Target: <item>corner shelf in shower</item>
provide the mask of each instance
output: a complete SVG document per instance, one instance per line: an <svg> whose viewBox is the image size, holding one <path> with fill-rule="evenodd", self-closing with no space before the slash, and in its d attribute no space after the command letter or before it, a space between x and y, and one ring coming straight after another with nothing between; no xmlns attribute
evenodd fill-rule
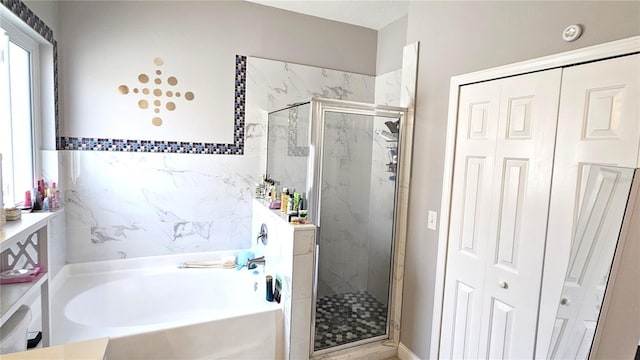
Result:
<svg viewBox="0 0 640 360"><path fill-rule="evenodd" d="M395 181L397 172L397 161L398 139L398 132L393 132L391 133L387 131L378 129L374 132L381 137L387 144L386 148L388 149L389 157L389 161L390 162L386 163L387 168L386 172L394 174L388 178L390 179L388 180Z"/></svg>
<svg viewBox="0 0 640 360"><path fill-rule="evenodd" d="M42 270L33 281L28 282L0 285L0 325L4 324L19 307L24 304L34 295L39 292L41 296L43 345L49 346L49 301L48 296L49 292L48 281L48 221L56 214L47 212L23 214L20 220L7 222L0 231L0 255L17 244L28 240L32 234L38 233L38 265Z"/></svg>

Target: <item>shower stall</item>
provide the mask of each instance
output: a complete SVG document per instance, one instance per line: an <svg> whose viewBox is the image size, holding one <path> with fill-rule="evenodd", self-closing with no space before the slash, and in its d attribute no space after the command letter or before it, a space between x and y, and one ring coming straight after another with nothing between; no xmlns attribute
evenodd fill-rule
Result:
<svg viewBox="0 0 640 360"><path fill-rule="evenodd" d="M397 243L398 196L399 192L398 169L403 160L401 146L404 135L403 128L407 113L404 108L314 98L271 113L268 122L267 174L283 188L294 189L306 197L310 221L318 226L315 263L316 271L311 332L311 354L319 354L389 338L392 315L394 259Z"/></svg>

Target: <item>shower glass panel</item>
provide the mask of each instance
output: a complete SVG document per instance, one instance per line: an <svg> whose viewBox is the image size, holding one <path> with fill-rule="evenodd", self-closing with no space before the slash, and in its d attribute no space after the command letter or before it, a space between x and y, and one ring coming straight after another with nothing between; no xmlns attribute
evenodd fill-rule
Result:
<svg viewBox="0 0 640 360"><path fill-rule="evenodd" d="M326 110L322 123L322 134L319 207L320 227L318 237L318 246L315 315L314 352L352 346L388 337L388 312L394 232L394 217L399 117L394 118Z"/></svg>
<svg viewBox="0 0 640 360"><path fill-rule="evenodd" d="M307 172L309 152L310 114L310 102L301 104L297 104L291 107L270 113L268 119L267 173L269 177L279 183L277 189L281 191L281 185L305 194L307 182Z"/></svg>

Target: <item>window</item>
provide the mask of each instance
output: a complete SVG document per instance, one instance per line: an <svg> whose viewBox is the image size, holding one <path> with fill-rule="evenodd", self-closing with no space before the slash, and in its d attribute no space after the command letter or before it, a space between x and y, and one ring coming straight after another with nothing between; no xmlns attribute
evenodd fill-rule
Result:
<svg viewBox="0 0 640 360"><path fill-rule="evenodd" d="M0 26L0 152L2 156L2 175L1 179L3 198L5 206L12 206L24 200L25 191L32 189L34 185L36 156L34 135L37 126L36 117L36 97L39 92L38 85L39 54L38 49L38 43L6 21L1 21Z"/></svg>

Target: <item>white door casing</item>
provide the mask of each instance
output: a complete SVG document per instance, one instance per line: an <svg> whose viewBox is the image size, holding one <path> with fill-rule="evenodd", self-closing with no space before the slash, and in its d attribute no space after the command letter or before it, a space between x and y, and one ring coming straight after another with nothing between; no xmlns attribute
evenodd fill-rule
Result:
<svg viewBox="0 0 640 360"><path fill-rule="evenodd" d="M539 292L541 278L556 123L561 74L560 68L461 87L451 203L450 222L440 348L440 358L516 358L533 356Z"/></svg>
<svg viewBox="0 0 640 360"><path fill-rule="evenodd" d="M588 165L612 165L633 168L638 167L638 156L640 149L640 55L637 54L565 68L563 72L553 179L542 288L536 350L536 359L548 358L554 330L561 326L556 318L571 252L571 244L577 230L579 212L585 181L584 172Z"/></svg>

